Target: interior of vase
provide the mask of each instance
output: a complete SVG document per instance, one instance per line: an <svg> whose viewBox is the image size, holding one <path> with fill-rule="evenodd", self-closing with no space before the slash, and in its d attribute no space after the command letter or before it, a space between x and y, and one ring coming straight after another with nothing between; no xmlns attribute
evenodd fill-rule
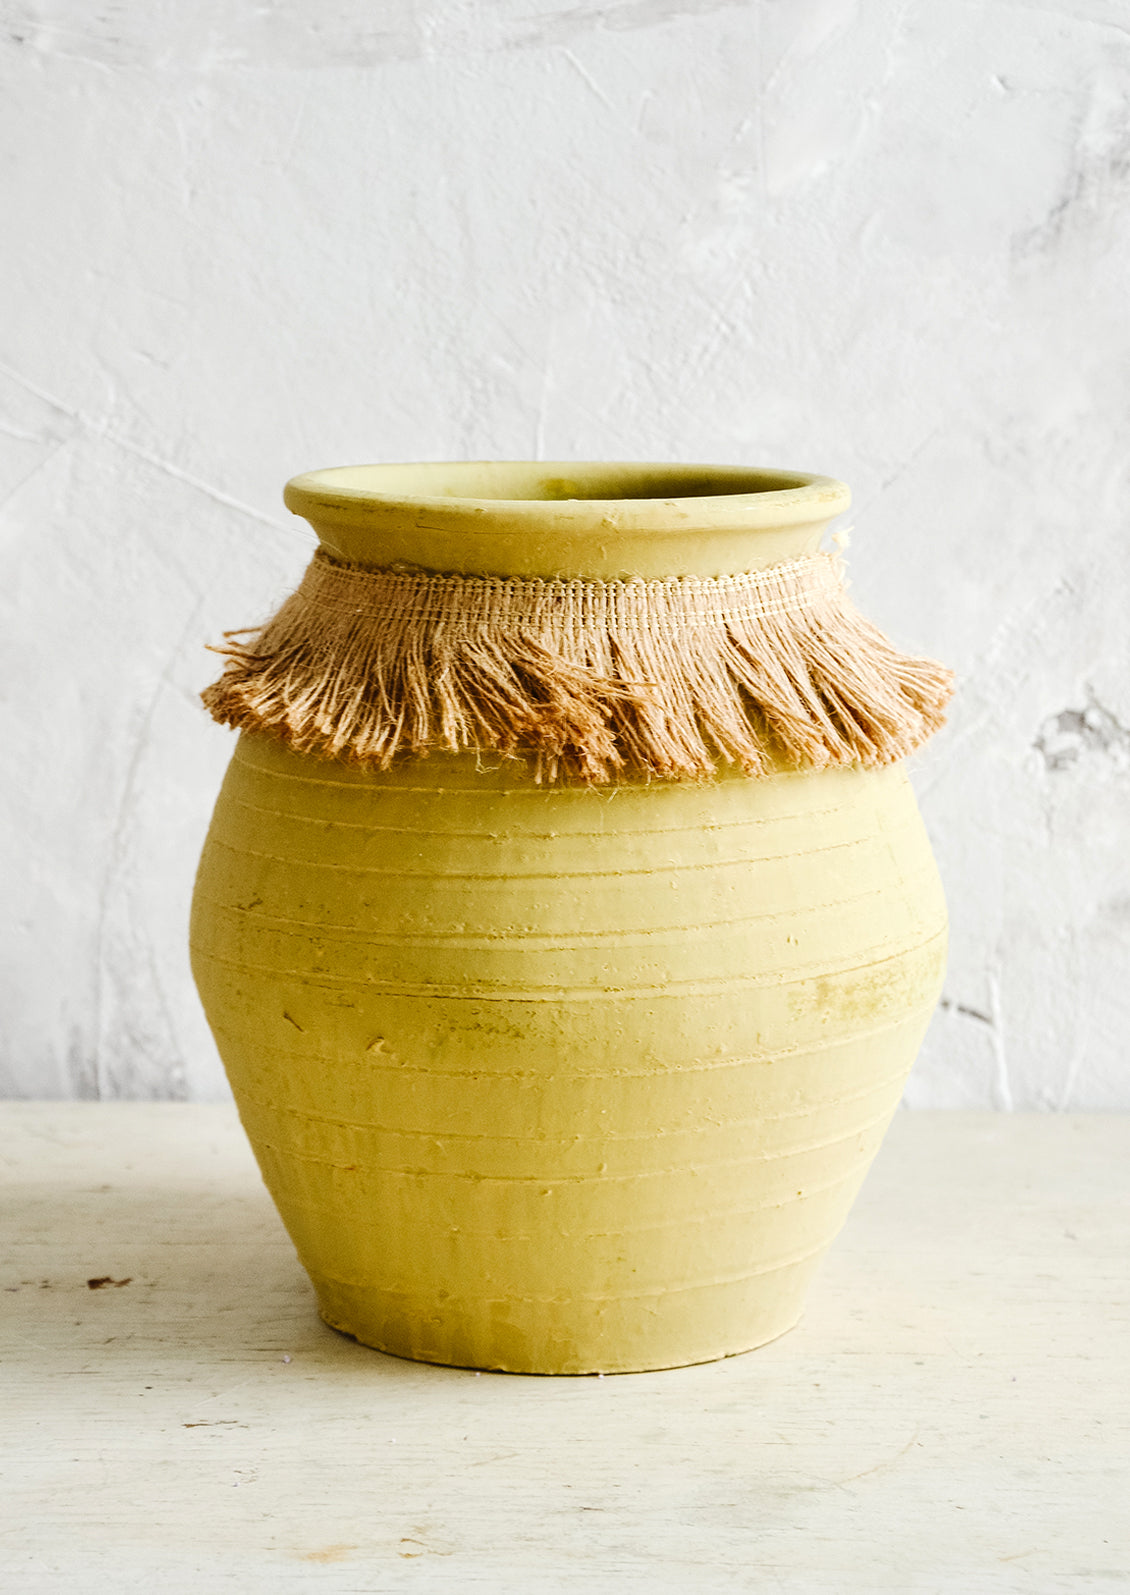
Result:
<svg viewBox="0 0 1130 1595"><path fill-rule="evenodd" d="M809 485L815 479L807 473L735 467L606 462L501 462L448 462L346 466L310 472L301 479L307 488L381 495L519 502L586 500L664 500L775 493Z"/></svg>

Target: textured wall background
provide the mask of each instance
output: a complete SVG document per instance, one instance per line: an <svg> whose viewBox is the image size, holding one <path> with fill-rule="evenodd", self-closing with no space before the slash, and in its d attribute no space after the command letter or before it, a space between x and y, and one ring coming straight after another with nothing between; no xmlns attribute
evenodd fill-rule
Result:
<svg viewBox="0 0 1130 1595"><path fill-rule="evenodd" d="M279 503L283 479L318 464L424 457L647 457L787 465L842 476L855 488L855 597L901 643L955 663L963 684L950 729L917 760L916 780L951 898L954 938L948 993L910 1087L911 1105L1130 1108L1130 675L1127 645L1130 394L1130 17L1124 0L382 0L108 0L0 0L0 214L4 219L0 345L0 743L6 752L1 1091L18 1095L220 1096L227 1090L189 981L184 929L195 859L231 742L195 700L215 669L203 642L265 613L300 575L312 537Z"/></svg>

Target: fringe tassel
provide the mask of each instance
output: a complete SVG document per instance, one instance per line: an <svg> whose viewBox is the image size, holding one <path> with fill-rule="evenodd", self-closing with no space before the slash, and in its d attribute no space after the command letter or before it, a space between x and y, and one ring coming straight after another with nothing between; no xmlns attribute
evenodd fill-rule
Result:
<svg viewBox="0 0 1130 1595"><path fill-rule="evenodd" d="M261 630L227 633L225 673L201 696L215 720L277 736L296 751L385 769L401 754L423 756L434 749L536 754L538 780L604 783L620 775L703 780L727 763L754 777L776 769L888 764L909 754L943 723L953 674L933 661L903 656L850 605L835 556L819 553L749 574L718 578L620 581L501 579L375 571L338 563L319 550L296 591Z"/></svg>

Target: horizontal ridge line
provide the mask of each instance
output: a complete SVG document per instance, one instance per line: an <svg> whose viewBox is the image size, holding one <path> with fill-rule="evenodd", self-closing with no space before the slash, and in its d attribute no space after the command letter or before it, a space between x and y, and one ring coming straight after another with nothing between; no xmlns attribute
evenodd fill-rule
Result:
<svg viewBox="0 0 1130 1595"><path fill-rule="evenodd" d="M683 1136L706 1135L805 1118L829 1111L838 1106L857 1102L903 1080L909 1071L907 1066L849 1094L814 1103L787 1113L758 1114L705 1125L659 1127L633 1134L612 1134L602 1131L599 1138L602 1144L631 1143ZM286 1104L272 1103L240 1091L239 1104L249 1103L266 1114L286 1114L307 1122L367 1133L428 1140L442 1144L451 1141L480 1141L552 1146L555 1142L568 1143L569 1137L541 1138L531 1135L517 1136L392 1126L344 1119L332 1115L313 1112ZM586 1138L577 1136L569 1145Z"/></svg>
<svg viewBox="0 0 1130 1595"><path fill-rule="evenodd" d="M932 998L888 1023L807 1044L768 1049L763 1054L721 1058L708 1063L695 1063L679 1068L664 1066L654 1069L563 1073L555 1068L549 1077L555 1080L588 1081L630 1079L650 1079L661 1076L711 1072L723 1068L767 1067L778 1061L805 1057L873 1039L932 1012L937 1000ZM368 1054L364 1059L365 1067L376 1073L409 1073L453 1079L513 1079L533 1081L547 1077L537 1071L447 1070L405 1062L393 1056L385 1063ZM212 1030L241 1046L249 1045L301 1062L336 1066L336 1059L319 1054L265 1042L258 1036L249 1044L217 1022Z"/></svg>
<svg viewBox="0 0 1130 1595"><path fill-rule="evenodd" d="M483 1297L484 1301L532 1302L546 1305L559 1304L565 1307L578 1301L614 1304L619 1301L653 1298L736 1284L796 1265L826 1250L835 1235L831 1235L815 1246L741 1273L675 1286L666 1285L650 1289L620 1292L613 1295L595 1295L583 1292L571 1292L568 1297L544 1296L506 1297ZM352 1281L310 1267L311 1277L353 1288L381 1290L381 1286L364 1281ZM383 1294L405 1297L412 1293L405 1291L385 1290ZM444 1304L450 1308L450 1300Z"/></svg>
<svg viewBox="0 0 1130 1595"><path fill-rule="evenodd" d="M699 933L800 918L862 903L915 882L920 876L933 874L933 862L900 877L897 884L886 882L854 895L757 914L691 924L676 923L650 927L620 927L592 932L576 931L557 936L549 932L518 933L505 931L493 936L480 933L450 932L367 931L363 927L297 919L254 912L209 896L198 888L194 897L225 913L246 915L245 924L269 931L277 927L294 926L316 939L320 934L343 931L354 935L334 938L337 945L367 945L406 947L430 947L453 944L466 947L477 942L482 950L545 943L546 950L567 949L606 942L613 946L633 946L632 937L647 940L661 936L694 936ZM623 942L611 942L616 936L624 938Z"/></svg>
<svg viewBox="0 0 1130 1595"><path fill-rule="evenodd" d="M867 971L923 951L946 937L944 928L922 940L888 949L876 947L877 956L843 967L815 965L787 971L788 979L766 980L720 977L714 981L684 982L673 980L647 985L506 988L475 990L466 985L448 986L402 981L359 980L321 971L275 968L269 965L257 965L224 958L194 943L193 953L218 965L250 974L264 974L278 978L297 978L309 986L356 989L376 995L442 1000L491 1002L575 1002L649 998L654 1000L737 991L789 988L810 981Z"/></svg>
<svg viewBox="0 0 1130 1595"><path fill-rule="evenodd" d="M742 868L816 854L856 843L835 844L825 849L802 849L782 855L702 860L686 864L665 863L641 868L599 870L537 871L500 870L496 872L466 871L395 870L380 867L297 859L235 845L210 832L204 848L217 847L236 856L275 862L294 868L377 876L389 880L421 880L433 883L452 881L569 881L686 874ZM881 833L871 840L882 843L885 839Z"/></svg>
<svg viewBox="0 0 1130 1595"><path fill-rule="evenodd" d="M591 1240L660 1232L667 1229L715 1223L732 1218L743 1218L758 1213L782 1210L793 1204L838 1188L859 1177L859 1168L853 1168L835 1179L807 1187L793 1195L748 1206L697 1211L689 1215L685 1212L658 1222L632 1226L624 1229L593 1231L571 1231L571 1238L578 1240ZM541 1238L540 1234L508 1231L502 1237L496 1228L476 1231L459 1224L446 1231L436 1228L437 1240L456 1233L459 1237L501 1239L509 1241L536 1240ZM304 1212L320 1214L340 1220L347 1220L355 1215L349 1210L307 1201L295 1204Z"/></svg>
<svg viewBox="0 0 1130 1595"><path fill-rule="evenodd" d="M619 1173L510 1175L424 1168L363 1167L359 1165L335 1163L330 1159L278 1145L264 1138L258 1141L259 1148L299 1162L346 1172L368 1173L383 1177L459 1180L479 1185L492 1183L529 1186L604 1184L695 1175L713 1171L781 1161L840 1145L886 1121L894 1111L898 1102L841 1134L813 1142L738 1157L715 1159L706 1164L686 1164L676 1168Z"/></svg>
<svg viewBox="0 0 1130 1595"><path fill-rule="evenodd" d="M348 830L360 830L368 834L484 841L488 842L597 840L610 841L632 838L656 838L798 824L850 813L852 806L845 804L832 809L786 811L780 815L751 817L735 820L704 822L685 826L628 828L620 826L594 831L568 829L553 831L521 831L507 834L483 830L431 829L420 826L375 825L341 819L335 816L305 814L258 805L232 794L228 800L252 812L304 824L330 825ZM847 846L876 838L876 832L870 831L833 846ZM913 815L909 813L904 822L908 827L912 822Z"/></svg>

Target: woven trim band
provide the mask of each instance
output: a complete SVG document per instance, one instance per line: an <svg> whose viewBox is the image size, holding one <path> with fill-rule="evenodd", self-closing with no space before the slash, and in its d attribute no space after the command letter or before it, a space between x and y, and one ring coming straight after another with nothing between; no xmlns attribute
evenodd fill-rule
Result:
<svg viewBox="0 0 1130 1595"><path fill-rule="evenodd" d="M903 656L849 603L837 558L821 552L752 573L722 577L624 581L512 579L409 573L340 564L319 549L297 590L260 630L226 634L224 675L202 695L209 710L222 723L272 734L300 752L386 769L399 755L468 750L534 755L539 779L602 783L619 776L697 779L728 763L755 777L782 767L889 764L909 753L941 725L952 688L952 673L932 661Z"/></svg>

